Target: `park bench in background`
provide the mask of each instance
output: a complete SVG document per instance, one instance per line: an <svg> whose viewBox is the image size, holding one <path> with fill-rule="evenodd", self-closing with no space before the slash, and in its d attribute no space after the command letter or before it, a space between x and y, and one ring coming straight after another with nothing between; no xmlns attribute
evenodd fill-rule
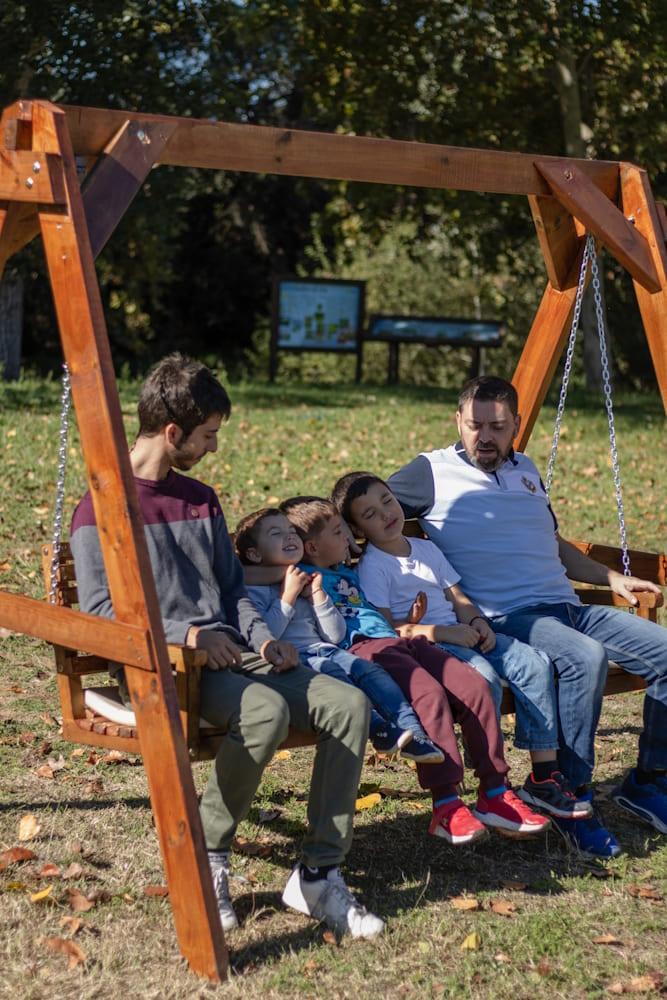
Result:
<svg viewBox="0 0 667 1000"><path fill-rule="evenodd" d="M84 688L83 678L108 674L109 660L55 644L54 649L63 723L63 736L70 741L129 752L142 753L133 713L123 706L117 686L112 683ZM224 733L200 720L200 677L207 658L205 652L182 646L169 645L168 652L175 675L181 722L191 760L206 760L214 757ZM60 550L57 574L56 604L72 609L78 602L74 564L69 545L63 544ZM631 550L630 557L635 574L667 587L667 555ZM618 694L645 688L644 680L625 671L615 664L611 664L604 695ZM620 551L612 547L577 541L573 543L586 554L612 568L622 570ZM607 589L582 587L576 590L582 601L628 608L628 603ZM639 594L638 615L655 621L663 597L653 594ZM311 746L315 741L311 734L291 730L283 747ZM47 591L50 585L52 546L44 545L42 552L44 575ZM513 697L506 688L502 708L506 714L514 711ZM422 535L418 522L412 521L406 523L406 534Z"/></svg>

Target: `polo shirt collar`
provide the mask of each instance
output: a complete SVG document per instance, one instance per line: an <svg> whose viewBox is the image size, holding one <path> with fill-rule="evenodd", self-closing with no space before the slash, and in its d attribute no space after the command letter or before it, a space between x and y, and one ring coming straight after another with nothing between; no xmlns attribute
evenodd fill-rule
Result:
<svg viewBox="0 0 667 1000"><path fill-rule="evenodd" d="M454 446L455 454L470 466L476 468L469 458L461 439ZM505 461L510 462L515 468L518 464L518 461L515 457L515 452L513 448L511 448Z"/></svg>

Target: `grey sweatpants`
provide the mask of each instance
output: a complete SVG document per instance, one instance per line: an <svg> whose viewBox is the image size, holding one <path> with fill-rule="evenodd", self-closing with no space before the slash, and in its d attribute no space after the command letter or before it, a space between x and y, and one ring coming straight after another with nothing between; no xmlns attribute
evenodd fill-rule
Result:
<svg viewBox="0 0 667 1000"><path fill-rule="evenodd" d="M201 815L207 849L227 850L230 846L238 824L247 814L264 770L278 746L285 738L290 724L300 730L313 732L317 739L307 812L308 828L302 847L302 861L311 867L340 863L348 852L352 836L352 821L369 724L369 703L362 691L300 665L284 673L276 673L270 665L255 653L243 653L243 667L235 670L203 670L201 686L201 716L226 732L201 801Z"/></svg>

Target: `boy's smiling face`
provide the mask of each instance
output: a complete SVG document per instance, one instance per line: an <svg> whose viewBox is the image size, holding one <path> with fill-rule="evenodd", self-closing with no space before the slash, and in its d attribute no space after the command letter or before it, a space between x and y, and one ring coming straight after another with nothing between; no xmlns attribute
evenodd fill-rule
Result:
<svg viewBox="0 0 667 1000"><path fill-rule="evenodd" d="M368 541L380 548L402 536L405 520L402 508L390 489L384 483L374 482L365 494L356 498L350 503L350 513L353 525Z"/></svg>
<svg viewBox="0 0 667 1000"><path fill-rule="evenodd" d="M303 558L303 545L299 536L285 515L275 514L263 518L256 530L256 545L248 550L248 558L255 563L260 563L271 566L285 566L297 564Z"/></svg>

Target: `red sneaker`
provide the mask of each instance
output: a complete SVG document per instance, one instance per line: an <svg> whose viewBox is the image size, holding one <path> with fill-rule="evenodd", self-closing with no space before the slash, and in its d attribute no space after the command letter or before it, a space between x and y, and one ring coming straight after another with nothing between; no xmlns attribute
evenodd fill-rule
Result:
<svg viewBox="0 0 667 1000"><path fill-rule="evenodd" d="M493 828L509 836L524 837L543 833L550 827L550 818L534 812L517 796L511 788L507 788L504 792L488 798L480 789L476 806L473 812L474 816L486 826Z"/></svg>
<svg viewBox="0 0 667 1000"><path fill-rule="evenodd" d="M429 834L443 838L452 844L457 845L472 842L488 835L485 827L473 814L459 797L452 801L435 808L429 826Z"/></svg>

